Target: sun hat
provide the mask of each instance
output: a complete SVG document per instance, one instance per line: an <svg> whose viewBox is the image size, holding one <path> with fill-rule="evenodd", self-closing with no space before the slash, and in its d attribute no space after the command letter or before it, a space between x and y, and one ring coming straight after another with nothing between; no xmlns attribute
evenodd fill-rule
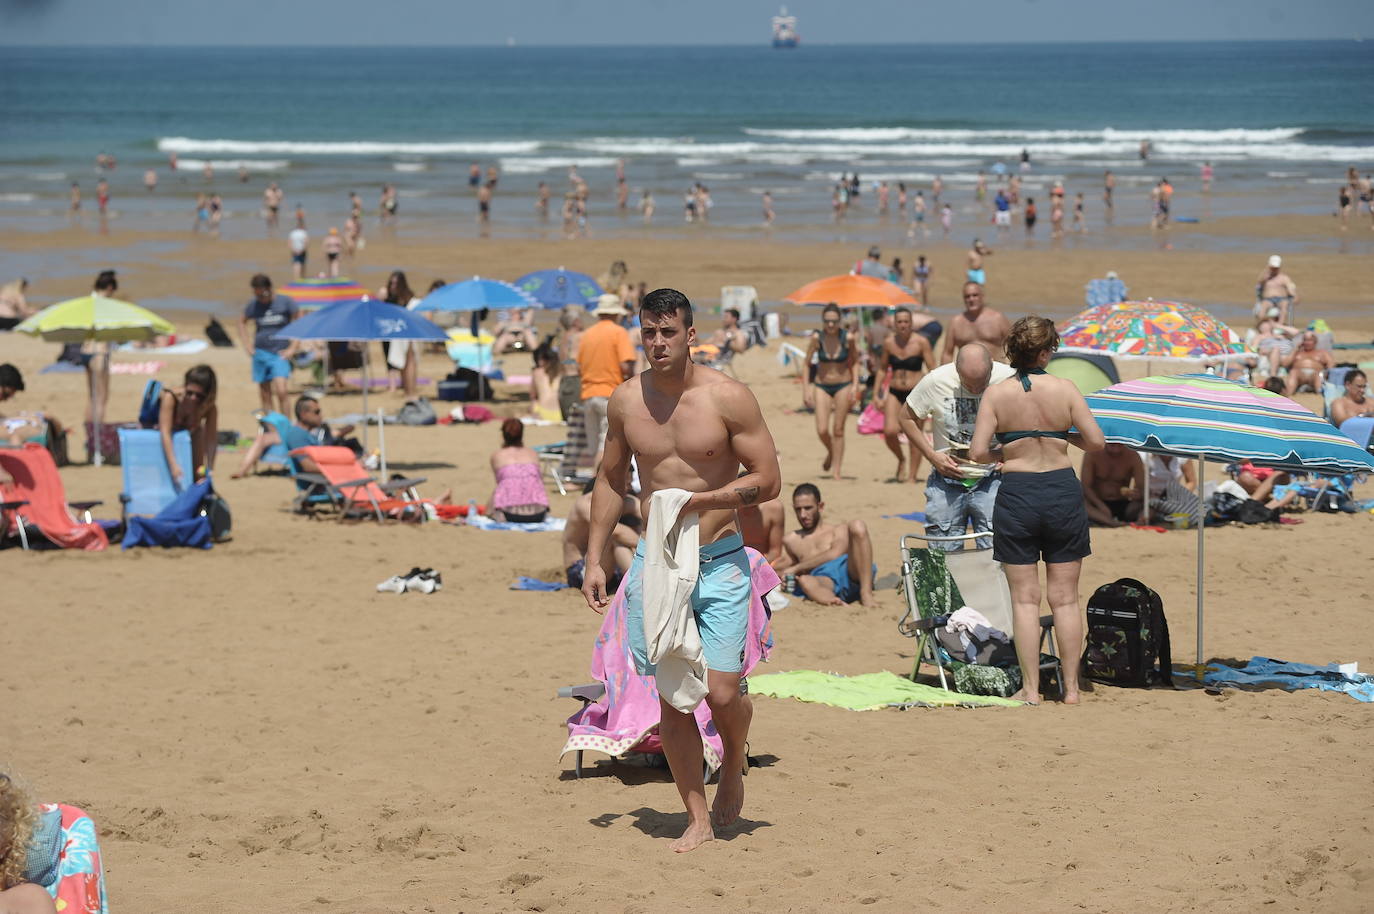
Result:
<svg viewBox="0 0 1374 914"><path fill-rule="evenodd" d="M1268 266L1272 268L1280 268L1282 264L1282 258L1277 254L1269 256L1268 262Z"/></svg>
<svg viewBox="0 0 1374 914"><path fill-rule="evenodd" d="M606 293L599 296L597 305L593 313L600 315L620 316L627 313L620 296L613 293Z"/></svg>

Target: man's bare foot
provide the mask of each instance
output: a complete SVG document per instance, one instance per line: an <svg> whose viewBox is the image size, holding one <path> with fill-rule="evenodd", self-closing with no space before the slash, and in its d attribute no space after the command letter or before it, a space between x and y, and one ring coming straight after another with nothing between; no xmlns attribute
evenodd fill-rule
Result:
<svg viewBox="0 0 1374 914"><path fill-rule="evenodd" d="M732 772L721 769L720 776L720 783L716 788L716 799L711 804L711 823L719 828L733 824L739 817L739 811L744 808L744 774L741 770Z"/></svg>
<svg viewBox="0 0 1374 914"><path fill-rule="evenodd" d="M860 600L861 605L867 608L871 608L877 606L877 601L871 593L866 596L861 595Z"/></svg>
<svg viewBox="0 0 1374 914"><path fill-rule="evenodd" d="M1015 693L1009 697L1013 700L1020 701L1035 706L1040 704L1040 699L1038 695L1033 696L1024 688Z"/></svg>
<svg viewBox="0 0 1374 914"><path fill-rule="evenodd" d="M838 481L844 479L837 467L832 474L832 479Z"/></svg>
<svg viewBox="0 0 1374 914"><path fill-rule="evenodd" d="M827 598L821 600L822 605L835 606L843 606L845 605L844 601L837 596L832 594Z"/></svg>
<svg viewBox="0 0 1374 914"><path fill-rule="evenodd" d="M696 823L689 822L688 828L681 837L672 843L671 848L674 853L685 853L693 850L714 838L714 834L709 820Z"/></svg>
<svg viewBox="0 0 1374 914"><path fill-rule="evenodd" d="M1066 692L1062 700L1063 703L1067 705L1076 705L1080 703L1080 694L1076 691L1071 692Z"/></svg>
<svg viewBox="0 0 1374 914"><path fill-rule="evenodd" d="M833 456L828 451L822 466L823 471L829 471L831 468L833 460Z"/></svg>

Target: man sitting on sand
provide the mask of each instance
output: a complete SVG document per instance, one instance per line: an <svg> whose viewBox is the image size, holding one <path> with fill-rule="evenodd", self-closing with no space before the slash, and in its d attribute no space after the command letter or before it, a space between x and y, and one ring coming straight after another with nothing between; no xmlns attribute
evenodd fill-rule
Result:
<svg viewBox="0 0 1374 914"><path fill-rule="evenodd" d="M608 592L615 593L631 565L642 527L638 500L629 495L625 495L620 515L602 552L601 568L614 569L607 582ZM591 523L591 485L587 491L576 499L566 521L562 539L562 553L568 586L581 590L584 581L585 559Z"/></svg>
<svg viewBox="0 0 1374 914"><path fill-rule="evenodd" d="M1091 522L1108 527L1118 527L1134 521L1139 517L1143 504L1146 482L1144 464L1138 454L1121 444L1108 443L1102 451L1084 453L1081 470L1081 481L1087 513Z"/></svg>
<svg viewBox="0 0 1374 914"><path fill-rule="evenodd" d="M1259 319L1275 319L1281 324L1286 324L1294 319L1294 312L1298 299L1297 285L1282 269L1282 258L1276 254L1269 258L1266 269L1257 279L1257 302L1255 308L1255 316Z"/></svg>
<svg viewBox="0 0 1374 914"><path fill-rule="evenodd" d="M1338 428L1350 419L1374 416L1374 404L1367 396L1367 377L1364 371L1354 368L1346 374L1344 381L1344 392L1341 397L1332 402L1330 409L1331 422Z"/></svg>
<svg viewBox="0 0 1374 914"><path fill-rule="evenodd" d="M757 505L742 507L738 511L740 530L745 546L755 549L776 569L783 559L783 542L785 523L785 512L780 499L773 499Z"/></svg>
<svg viewBox="0 0 1374 914"><path fill-rule="evenodd" d="M867 607L874 606L873 583L876 573L871 542L865 523L859 519L847 523L825 524L822 519L824 505L817 486L804 482L793 491L792 501L799 528L783 538L784 557L773 566L779 575L796 575L793 593L824 605L840 606L857 601Z"/></svg>
<svg viewBox="0 0 1374 914"><path fill-rule="evenodd" d="M538 346L538 338L531 323L527 309L513 307L507 319L496 328L492 351L494 356L504 354L511 351L532 351Z"/></svg>
<svg viewBox="0 0 1374 914"><path fill-rule="evenodd" d="M973 281L967 281L962 290L965 311L952 319L947 332L940 363L947 364L953 361L959 348L972 342L981 342L995 360L1005 361L1005 344L1011 329L1010 322L1003 314L985 305L983 285Z"/></svg>
<svg viewBox="0 0 1374 914"><path fill-rule="evenodd" d="M709 337L708 342L722 350L729 349L736 353L744 352L749 346L749 336L739 325L741 315L737 309L731 308L725 310L722 314L722 327Z"/></svg>
<svg viewBox="0 0 1374 914"><path fill-rule="evenodd" d="M1303 333L1297 348L1282 360L1282 365L1288 369L1288 374L1285 395L1290 397L1305 387L1316 393L1320 393L1327 372L1335 366L1335 359L1330 351L1317 348L1317 334L1309 329Z"/></svg>

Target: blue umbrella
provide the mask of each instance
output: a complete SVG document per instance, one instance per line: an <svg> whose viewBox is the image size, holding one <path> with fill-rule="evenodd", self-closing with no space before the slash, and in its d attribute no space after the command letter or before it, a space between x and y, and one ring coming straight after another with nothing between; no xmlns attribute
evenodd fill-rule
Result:
<svg viewBox="0 0 1374 914"><path fill-rule="evenodd" d="M427 295L416 307L419 311L476 311L485 308L524 307L541 308L540 302L528 292L504 281L474 276L472 279L445 285Z"/></svg>
<svg viewBox="0 0 1374 914"><path fill-rule="evenodd" d="M1182 459L1228 463L1250 460L1255 466L1336 474L1374 471L1374 458L1322 419L1291 400L1268 391L1211 375L1190 374L1170 377L1151 377L1114 385L1087 396L1087 402L1107 441ZM1197 663L1200 677L1203 661L1203 582L1206 502L1199 498L1198 519L1197 616ZM1202 471L1197 481L1202 491Z"/></svg>
<svg viewBox="0 0 1374 914"><path fill-rule="evenodd" d="M358 300L341 302L326 307L290 323L273 336L278 339L366 342L380 341L399 342L448 340L445 331L416 312L379 300L365 297ZM369 366L369 352L365 348L363 367L364 376L363 391L364 414L368 414ZM364 446L366 446L367 426L364 422Z"/></svg>
<svg viewBox="0 0 1374 914"><path fill-rule="evenodd" d="M560 266L559 268L536 271L525 275L516 280L514 284L529 294L545 308L561 308L569 304L592 305L603 292L599 284L588 275L574 271L570 271Z"/></svg>

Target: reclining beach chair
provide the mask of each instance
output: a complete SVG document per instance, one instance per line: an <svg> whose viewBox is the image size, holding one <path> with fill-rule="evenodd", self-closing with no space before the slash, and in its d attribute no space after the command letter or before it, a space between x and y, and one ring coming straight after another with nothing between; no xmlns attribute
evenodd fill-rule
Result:
<svg viewBox="0 0 1374 914"><path fill-rule="evenodd" d="M311 497L323 494L339 511L340 520L371 513L381 522L389 515L399 518L425 519L424 504L415 489L425 478L399 478L379 483L360 465L354 453L346 447L320 445L300 448L290 452L291 457L309 457L319 468L321 473L296 473L296 479L308 485L296 499L297 510L305 510Z"/></svg>
<svg viewBox="0 0 1374 914"><path fill-rule="evenodd" d="M2 487L0 511L5 520L4 536L16 536L24 550L31 548L31 532L35 531L58 547L97 551L108 547L109 537L105 525L92 520L90 508L104 503L99 500L68 503L65 498L65 489L52 455L43 445L26 443L20 448L0 448L0 471L9 476L12 482ZM110 529L118 530L118 522L109 522ZM82 514L79 520L74 512Z"/></svg>
<svg viewBox="0 0 1374 914"><path fill-rule="evenodd" d="M288 466L291 462L285 442L287 432L291 425L290 419L278 412L268 412L256 418L259 424L264 429L270 428L276 431L279 440L267 448L259 458L259 462L277 466Z"/></svg>
<svg viewBox="0 0 1374 914"><path fill-rule="evenodd" d="M186 477L179 488L174 481L162 447L161 433L155 429L119 428L118 433L123 485L120 499L125 520L130 515L155 516L169 504L192 482ZM189 432L179 431L172 435L173 451L178 464L186 474L192 471L193 454Z"/></svg>
<svg viewBox="0 0 1374 914"><path fill-rule="evenodd" d="M923 665L935 665L942 688L952 691L1008 697L1020 688L1021 678L1012 638L1012 599L1000 564L993 559L991 549L966 549L955 553L926 548L931 541L972 543L981 538L992 538L992 532L943 537L911 533L901 536L900 546L902 560L901 583L908 610L897 623L900 634L919 639L911 679L915 682ZM936 635L945 626L952 614L965 605L980 612L994 628L1007 635L1007 643L980 655L977 663L954 657ZM1052 628L1052 615L1040 618L1040 668L1043 676L1052 675L1063 696L1063 680Z"/></svg>

